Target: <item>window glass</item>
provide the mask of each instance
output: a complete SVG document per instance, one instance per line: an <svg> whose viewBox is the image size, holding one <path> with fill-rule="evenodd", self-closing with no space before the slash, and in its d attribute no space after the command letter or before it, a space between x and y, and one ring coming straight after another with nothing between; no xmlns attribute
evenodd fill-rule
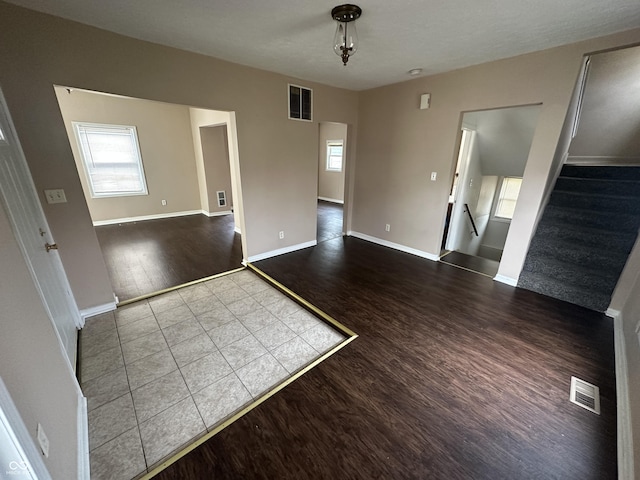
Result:
<svg viewBox="0 0 640 480"><path fill-rule="evenodd" d="M512 177L504 177L502 181L494 216L499 218L512 220L521 185L522 178Z"/></svg>
<svg viewBox="0 0 640 480"><path fill-rule="evenodd" d="M79 123L73 123L91 191L93 197L100 197L134 195L147 195L147 189L138 142L136 129L132 126L106 125Z"/></svg>
<svg viewBox="0 0 640 480"><path fill-rule="evenodd" d="M326 169L330 171L342 171L343 159L343 141L328 141L327 144L327 165Z"/></svg>

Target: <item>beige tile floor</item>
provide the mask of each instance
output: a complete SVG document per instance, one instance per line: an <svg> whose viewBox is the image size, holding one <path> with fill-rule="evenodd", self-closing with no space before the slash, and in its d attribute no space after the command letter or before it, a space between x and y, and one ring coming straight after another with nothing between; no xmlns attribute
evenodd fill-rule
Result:
<svg viewBox="0 0 640 480"><path fill-rule="evenodd" d="M131 479L144 473L177 450L213 429L223 421L344 340L345 336L310 313L249 270L243 270L119 308L115 311L88 319L80 337L80 379L83 391L88 400L91 479Z"/></svg>

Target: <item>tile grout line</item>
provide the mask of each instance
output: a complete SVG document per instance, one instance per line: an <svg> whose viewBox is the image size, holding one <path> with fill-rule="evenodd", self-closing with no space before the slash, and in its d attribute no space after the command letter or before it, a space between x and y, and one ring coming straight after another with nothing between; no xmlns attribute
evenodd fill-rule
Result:
<svg viewBox="0 0 640 480"><path fill-rule="evenodd" d="M133 398L133 392L129 378L129 373L127 367L127 363L124 357L124 351L122 347L122 343L120 335L120 332L118 328L117 315L114 314L114 317L116 325L116 330L118 337L119 344L122 356L123 364L125 371L125 375L127 380L127 384L129 389L129 394L131 398L134 413L136 420L136 426L145 465L145 472L141 472L135 476L149 472L149 466L147 460L147 458L142 440L142 436L137 412L135 406L135 402Z"/></svg>
<svg viewBox="0 0 640 480"><path fill-rule="evenodd" d="M272 388L268 390L257 399L236 412L218 424L207 434L201 437L164 462L148 472L148 474L140 478L140 480L149 480L179 459L183 457L233 423L244 415L263 403L277 393L334 354L346 346L359 336L355 335L346 338L323 354Z"/></svg>
<svg viewBox="0 0 640 480"><path fill-rule="evenodd" d="M125 325L128 325L148 317L153 317L158 328L181 377L187 389L188 395L158 412L157 412L145 422L164 412L178 403L190 398L196 409L205 429L205 433L197 436L187 442L194 442L199 444L203 442L202 437L206 436L208 438L219 431L236 418L258 405L296 379L311 368L319 363L333 353L352 341L356 336L349 338L341 325L334 321L327 322L327 314L319 315L313 307L311 309L313 313L309 313L320 323L330 323L335 328L336 324L342 327L336 329L343 335L347 337L330 347L323 353L318 350L304 339L301 335L314 327L309 327L299 333L291 328L284 320L300 311L305 311L305 307L310 305L305 301L301 302L297 296L284 287L284 289L280 288L267 276L261 272L251 271L252 277L258 282L264 282L268 284L266 288L262 290L252 293L244 288L235 278L229 278L234 286L219 291L224 292L234 289L237 289L247 295L228 304L223 302L216 292L208 285L204 282L222 277L228 274L235 273L245 270L249 271L252 269L240 269L235 271L194 282L190 285L187 285L170 290L164 294L179 288L189 287L197 284L201 284L209 294L188 301L178 292L179 297L183 303L188 309L192 317L184 320L173 325L178 325L191 319L195 319L202 332L181 341L172 346L169 343L164 330L161 326L157 316L164 312L182 306L180 305L157 312L153 308L147 298L141 298L136 301L145 302L151 311L150 315L131 321ZM193 360L181 367L179 365L172 348L203 334L206 335L231 371L225 378L233 374L243 387L249 394L251 400L241 405L230 414L218 422L209 427L206 422L202 412L195 400L194 395L212 384L203 387L196 392L192 392L187 384L182 368L208 356L204 355ZM232 367L228 360L224 355L216 343L211 337L210 333L213 330L227 324L228 322L213 328L206 330L192 309L194 303L208 298L210 296L215 298L224 308L230 312L232 317L249 332L247 335L235 341L239 341L250 336L266 351L257 357L237 368ZM228 305L232 303L239 302L246 299L250 299L261 309L265 310L289 330L293 333L293 337L286 341L279 344L271 349L256 337L256 333L264 330L270 327L270 325L264 325L255 331L249 330L240 318L235 314L229 310ZM252 395L246 383L237 374L238 370L268 355L276 361L277 365L286 373L285 377L256 395ZM314 352L313 358L306 364L291 372L287 369L283 363L274 355L273 351L285 344L294 340L300 341ZM142 434L140 426L140 420L133 397L133 393L129 376L129 365L124 360L124 350L117 319L114 313L115 328L125 373L127 379L128 391L132 401L136 420L136 426L140 440L143 455L146 467L146 474L142 472L133 478L152 478L148 475L155 471L167 462L167 458L171 456L171 452L153 465L149 465L149 462L142 438ZM284 294L282 298L287 298L297 304L300 309L283 316L275 314L262 303L255 298L255 296L270 289L277 293ZM144 334L130 340L127 343L155 334L156 331ZM155 379L136 388L141 388L159 379ZM242 282L248 289L250 284L255 281ZM160 379L175 372L175 370L159 377ZM139 361L153 354L135 360ZM278 300L269 303L269 305L275 304ZM185 446L177 448L184 450ZM226 346L231 345L236 342L232 342Z"/></svg>
<svg viewBox="0 0 640 480"><path fill-rule="evenodd" d="M182 371L182 367L178 363L174 356L170 345L169 349L175 361L181 376L186 387L190 397L203 424L205 429L205 434L209 432L209 428L195 399L194 394L189 387ZM189 305L189 302L185 301L181 295L181 297L187 307L191 312L194 318L198 324L203 330L205 335L210 338L208 334ZM203 283L203 286L212 293L213 297L216 294L213 292ZM194 362L199 360L205 356L203 356L189 363L183 366L189 365ZM214 345L218 351L217 347L212 339L211 341ZM159 463L163 460L161 459L158 463ZM184 341L188 341L188 339Z"/></svg>

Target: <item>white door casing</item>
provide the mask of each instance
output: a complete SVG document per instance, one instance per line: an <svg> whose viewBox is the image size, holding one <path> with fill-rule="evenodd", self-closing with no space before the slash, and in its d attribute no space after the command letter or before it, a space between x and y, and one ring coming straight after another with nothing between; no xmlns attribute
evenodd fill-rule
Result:
<svg viewBox="0 0 640 480"><path fill-rule="evenodd" d="M82 328L83 323L57 250L46 250L45 244L54 245L54 241L39 200L26 160L10 117L4 97L0 90L0 200L13 227L13 231L43 302L45 308L54 326L71 368L75 371L77 348L77 329Z"/></svg>
<svg viewBox="0 0 640 480"><path fill-rule="evenodd" d="M464 251L464 247L469 231L469 222L465 208L465 203L468 203L468 178L469 164L476 132L465 128L462 132L458 161L459 167L459 177L455 194L454 203L451 214L449 231L445 247L447 250L456 251L460 250Z"/></svg>

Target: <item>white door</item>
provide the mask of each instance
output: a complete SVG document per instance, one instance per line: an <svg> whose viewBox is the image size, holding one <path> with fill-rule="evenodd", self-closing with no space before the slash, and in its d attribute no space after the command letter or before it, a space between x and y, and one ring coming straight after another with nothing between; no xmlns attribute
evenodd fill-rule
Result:
<svg viewBox="0 0 640 480"><path fill-rule="evenodd" d="M446 244L446 249L453 251L465 251L465 246L468 245L470 228L470 221L466 212L465 203L469 203L468 182L469 165L473 147L476 132L468 129L463 129L458 159L458 166L459 176L454 197L454 203L451 216L449 231Z"/></svg>
<svg viewBox="0 0 640 480"><path fill-rule="evenodd" d="M44 215L24 154L20 145L3 96L0 90L0 199L12 224L13 229L37 288L40 293L45 307L56 329L72 368L75 370L77 344L77 329L82 327L82 321L57 250L45 248L55 244Z"/></svg>

